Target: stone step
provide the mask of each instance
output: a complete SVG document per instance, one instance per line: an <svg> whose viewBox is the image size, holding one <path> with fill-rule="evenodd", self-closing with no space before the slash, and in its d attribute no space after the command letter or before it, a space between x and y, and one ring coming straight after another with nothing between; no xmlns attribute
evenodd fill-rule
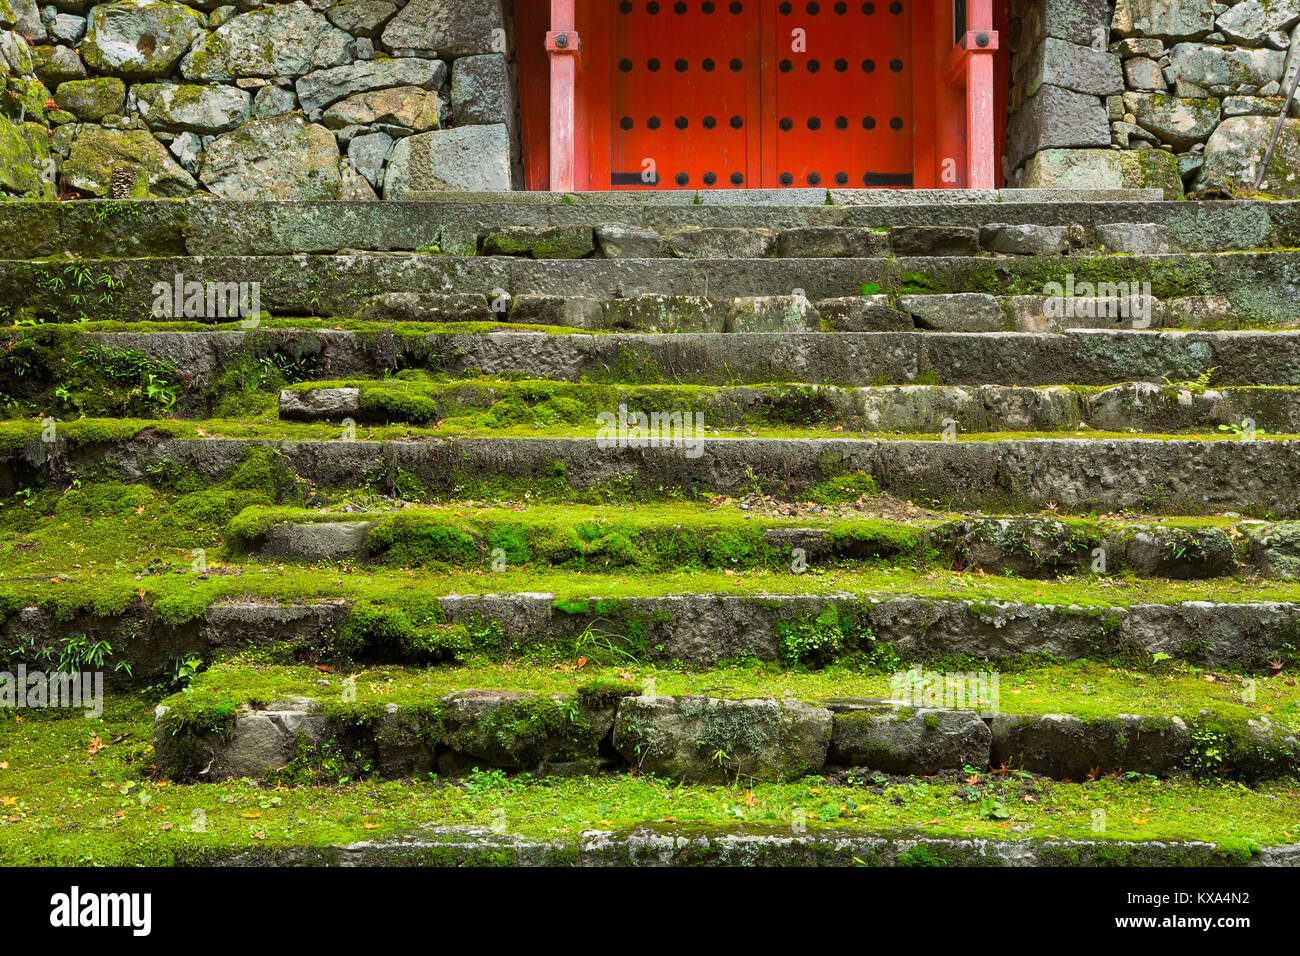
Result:
<svg viewBox="0 0 1300 956"><path fill-rule="evenodd" d="M1152 522L1040 517L987 517L844 520L676 509L668 514L646 515L615 507L591 507L575 515L565 509L480 510L468 518L459 510L407 507L385 512L314 511L254 506L227 525L226 540L233 550L277 561L355 561L406 567L492 569L494 563L602 571L625 567L662 572L689 568L788 570L797 561L801 567L934 566L1038 578L1091 573L1123 573L1183 579L1229 576L1244 570L1290 581L1300 575L1300 522L1181 521L1172 526Z"/></svg>
<svg viewBox="0 0 1300 956"><path fill-rule="evenodd" d="M1060 226L995 222L980 227L943 225L876 227L829 225L774 229L767 226L728 226L709 223L664 232L619 221L558 226L501 225L487 228L475 237L474 253L489 256L513 256L532 259L607 259L630 260L659 259L867 258L895 256L971 256L988 255L1063 256L1082 253L1161 254L1188 251L1173 244L1167 227L1153 223L1106 223L1089 230L1078 224Z"/></svg>
<svg viewBox="0 0 1300 956"><path fill-rule="evenodd" d="M424 827L409 834L382 840L360 839L355 842L270 848L244 845L210 850L201 859L205 865L254 866L409 866L413 865L553 867L557 866L690 867L835 866L1091 867L1132 866L1300 866L1300 843L1265 846L1244 856L1234 847L1205 841L1114 839L973 838L864 834L833 826L794 832L790 826L747 824L733 832L656 822L628 830L589 829L574 837L523 837L486 827Z"/></svg>
<svg viewBox="0 0 1300 956"><path fill-rule="evenodd" d="M502 437L376 442L352 441L264 441L247 439L166 437L166 426L84 420L55 427L54 441L41 440L46 427L39 422L16 429L0 452L0 493L69 482L86 473L129 482L147 481L161 469L179 470L201 481L217 480L257 448L276 449L295 476L327 490L355 488L366 480L392 481L399 472L429 500L491 497L506 492L570 501L576 495L639 500L761 493L791 501L848 480L880 492L946 510L1041 511L1049 506L1070 511L1118 511L1190 515L1229 511L1290 517L1300 514L1295 488L1300 475L1300 443L1289 440L1230 440L1046 438L936 441L843 439L723 438L679 431L656 438L623 436L612 428L605 437L510 438Z"/></svg>
<svg viewBox="0 0 1300 956"><path fill-rule="evenodd" d="M130 256L285 255L295 253L334 253L342 250L411 251L424 248L459 254L473 254L480 233L503 225L555 227L620 223L664 234L694 227L791 229L834 226L875 229L903 226L981 227L991 224L1078 226L1095 233L1097 225L1138 223L1165 226L1173 247L1194 252L1300 245L1300 215L1297 202L1164 202L1140 192L1036 190L977 195L961 191L831 191L829 206L825 190L744 191L729 190L672 195L663 193L595 194L444 194L431 201L375 202L255 202L150 200L10 203L0 206L0 259L31 259L67 255L83 258Z"/></svg>
<svg viewBox="0 0 1300 956"><path fill-rule="evenodd" d="M337 386L305 382L280 391L278 406L282 420L328 422L440 424L446 428L500 425L597 424L599 412L681 410L701 413L706 427L821 425L852 431L938 434L953 424L959 433L1096 429L1108 432L1172 433L1250 427L1271 433L1300 434L1300 389L1290 386L1230 386L1216 389L1138 382L1104 388L924 385L841 387L825 385L691 386L658 385L620 386L529 380L477 379L463 382L435 383L396 379L356 379Z"/></svg>
<svg viewBox="0 0 1300 956"><path fill-rule="evenodd" d="M151 360L170 364L195 389L215 379L225 370L276 353L294 360L305 377L338 376L378 377L399 369L422 369L455 377L512 375L559 381L634 384L668 383L726 385L781 382L857 386L925 384L1031 386L1071 384L1093 386L1165 380L1192 383L1208 374L1214 386L1300 385L1300 331L1153 332L1072 330L1062 334L902 332L882 333L793 333L547 334L536 332L448 332L403 335L380 327L372 333L327 329L175 332L93 332L84 340L106 348L139 351Z"/></svg>
<svg viewBox="0 0 1300 956"><path fill-rule="evenodd" d="M782 332L819 331L828 333L921 330L960 332L1013 331L1035 333L1082 329L1236 329L1246 324L1227 296L1195 295L1163 300L1126 286L1114 294L1058 296L1034 295L998 296L985 293L869 294L810 300L801 295L744 296L724 299L689 296L642 295L607 299L528 295L385 293L372 297L351 319L356 322L445 324L463 322L513 324L598 331L649 332Z"/></svg>
<svg viewBox="0 0 1300 956"><path fill-rule="evenodd" d="M136 322L163 315L184 319L186 283L204 289L202 308L195 299L192 317L215 321L238 314L233 296L243 282L246 302L276 316L349 316L378 295L392 292L430 294L462 293L499 299L522 296L605 300L650 295L723 298L801 295L811 301L875 294L979 293L992 296L1096 297L1101 282L1166 301L1208 294L1225 298L1242 324L1276 325L1300 319L1293 288L1300 265L1300 252L1283 251L1084 257L901 257L897 258L537 260L507 256L462 257L395 253L245 257L161 257L69 262L0 260L0 311L16 320L62 322L109 320Z"/></svg>
<svg viewBox="0 0 1300 956"><path fill-rule="evenodd" d="M734 592L695 585L693 593L637 596L629 575L567 577L570 597L535 589L482 594L454 593L436 577L403 576L423 588L418 609L372 598L385 583L362 576L324 587L320 578L281 573L261 580L247 575L232 581L239 597L216 597L208 604L187 595L178 620L177 596L156 607L141 601L120 612L56 604L52 591L4 620L0 640L39 661L47 650L56 659L67 641L88 635L113 647L105 662L106 679L122 683L128 664L132 680L173 679L177 654L204 658L249 649L285 660L398 663L438 661L473 652L512 657L602 655L612 659L704 666L739 659L820 663L869 659L909 664L969 658L1002 669L1033 658L1150 664L1157 654L1198 666L1271 674L1296 663L1295 636L1300 626L1300 598L1291 587L1259 586L1245 592L1261 600L1237 603L1188 599L1195 589L1146 586L1127 606L1105 602L1122 591L1079 588L1058 591L1063 598L963 599L926 595L923 584L912 589L787 593L780 577L767 590ZM306 586L318 596L283 606L272 596L257 597L258 589L276 593ZM502 576L526 587L557 583L554 574L543 579ZM1048 581L1034 590L1058 593ZM1003 590L1024 595L1011 580Z"/></svg>
<svg viewBox="0 0 1300 956"><path fill-rule="evenodd" d="M840 768L925 777L948 771L980 772L999 766L1069 781L1122 771L1154 775L1194 771L1258 778L1286 776L1300 765L1300 745L1293 730L1266 718L1231 718L1208 711L1186 715L1130 715L1081 718L1063 714L1013 714L999 710L999 682L993 674L960 674L937 691L939 707L920 705L920 689L896 702L864 697L806 701L793 696L734 698L643 693L632 684L592 687L573 696L504 689L459 690L439 697L427 692L402 704L388 703L375 721L376 702L275 695L273 687L260 689L270 703L234 706L229 692L205 697L202 686L190 689L188 699L166 701L155 710L154 749L158 771L172 780L273 779L296 762L319 760L326 752L362 753L361 762L382 778L450 776L483 766L542 775L632 770L690 784L723 784L736 780L786 782ZM960 699L956 707L943 705L943 694Z"/></svg>

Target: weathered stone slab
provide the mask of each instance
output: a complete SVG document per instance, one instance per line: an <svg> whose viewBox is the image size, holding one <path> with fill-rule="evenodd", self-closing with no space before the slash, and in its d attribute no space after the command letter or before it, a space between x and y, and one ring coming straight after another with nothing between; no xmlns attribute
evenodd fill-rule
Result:
<svg viewBox="0 0 1300 956"><path fill-rule="evenodd" d="M476 56L466 56L456 60L452 71L451 94L452 114L457 125L487 125L502 124L512 129L515 122L515 106L514 87L510 79L509 67L504 54L494 53Z"/></svg>
<svg viewBox="0 0 1300 956"><path fill-rule="evenodd" d="M864 228L844 227L809 227L782 231L777 238L775 253L780 258L869 258L886 254L889 246L889 238L886 232Z"/></svg>
<svg viewBox="0 0 1300 956"><path fill-rule="evenodd" d="M1064 148L1110 147L1111 133L1105 108L1098 97L1044 84L1010 117L1008 129L1008 160L1013 168L1020 166L1027 158L1043 149Z"/></svg>
<svg viewBox="0 0 1300 956"><path fill-rule="evenodd" d="M234 200L337 199L341 189L338 148L335 138L325 127L307 123L301 115L291 114L285 116L254 120L215 140L205 153L200 179L207 189L221 198Z"/></svg>
<svg viewBox="0 0 1300 956"><path fill-rule="evenodd" d="M1253 189L1260 173L1267 145L1276 127L1276 119L1262 116L1244 116L1225 119L1215 130L1206 145L1205 161L1197 181L1197 188L1220 187ZM1282 198L1300 198L1300 120L1287 118L1284 124L1268 166L1263 171L1263 180L1259 187L1263 192Z"/></svg>
<svg viewBox="0 0 1300 956"><path fill-rule="evenodd" d="M310 72L296 81L295 87L302 109L309 115L349 96L366 91L405 86L415 86L428 90L438 90L446 81L448 72L447 65L439 60L404 57L355 62L347 65Z"/></svg>
<svg viewBox="0 0 1300 956"><path fill-rule="evenodd" d="M1028 188L1063 187L1130 188L1162 188L1169 199L1180 197L1184 192L1176 158L1160 150L1129 151L1106 149L1049 149L1040 151L1030 158L1025 169L1024 186Z"/></svg>
<svg viewBox="0 0 1300 956"><path fill-rule="evenodd" d="M982 228L980 234L981 245L990 252L1015 255L1058 255L1070 250L1069 227L1061 226L1017 225L994 223Z"/></svg>
<svg viewBox="0 0 1300 956"><path fill-rule="evenodd" d="M849 332L899 331L913 329L915 324L910 314L891 307L889 296L878 294L824 299L817 302L816 307L824 323L828 323L828 331Z"/></svg>
<svg viewBox="0 0 1300 956"><path fill-rule="evenodd" d="M898 710L859 710L835 715L829 763L842 766L860 766L889 773L929 775L970 765L981 768L988 766L992 736L988 725L974 711L963 711L905 708Z"/></svg>
<svg viewBox="0 0 1300 956"><path fill-rule="evenodd" d="M1124 108L1135 116L1137 124L1181 151L1207 139L1217 126L1221 116L1221 101L1216 98L1181 98L1145 93L1125 93Z"/></svg>
<svg viewBox="0 0 1300 956"><path fill-rule="evenodd" d="M384 199L416 198L418 194L448 191L507 191L511 186L509 137L504 125L462 127L419 134L399 140L389 161L384 184Z"/></svg>
<svg viewBox="0 0 1300 956"><path fill-rule="evenodd" d="M62 165L61 175L71 187L86 195L97 197L113 197L115 177L120 177L128 194L133 198L189 196L197 187L194 179L176 163L164 147L145 130L115 130L88 125L81 128L72 140L69 157Z"/></svg>
<svg viewBox="0 0 1300 956"><path fill-rule="evenodd" d="M292 3L272 6L240 14L210 33L187 54L181 64L182 75L189 80L228 81L244 78L300 77L315 70L343 65L354 58L356 42L350 35L337 28L301 0Z"/></svg>
<svg viewBox="0 0 1300 956"><path fill-rule="evenodd" d="M1212 5L1204 0L1117 0L1111 27L1115 34L1122 37L1154 37L1166 40L1195 40L1203 38L1214 30L1214 14Z"/></svg>
<svg viewBox="0 0 1300 956"><path fill-rule="evenodd" d="M503 19L500 0L411 0L382 32L382 44L390 50L452 58L493 53L505 53L508 36Z"/></svg>
<svg viewBox="0 0 1300 956"><path fill-rule="evenodd" d="M765 258L771 255L775 247L776 235L772 230L725 227L701 227L671 233L666 239L674 255L682 258L697 259L736 258L742 259Z"/></svg>
<svg viewBox="0 0 1300 956"><path fill-rule="evenodd" d="M979 229L967 226L899 226L889 229L889 239L893 253L897 256L973 256L979 254Z"/></svg>
<svg viewBox="0 0 1300 956"><path fill-rule="evenodd" d="M166 76L194 41L204 33L204 17L183 4L145 0L120 0L120 2L96 5L90 11L86 34L78 52L92 71L133 79L148 79Z"/></svg>
<svg viewBox="0 0 1300 956"><path fill-rule="evenodd" d="M602 256L608 259L628 259L663 258L671 255L671 250L668 244L659 233L651 229L619 223L608 223L595 227L595 237Z"/></svg>
<svg viewBox="0 0 1300 956"><path fill-rule="evenodd" d="M990 332L1002 330L1006 324L1006 319L998 300L993 296L982 293L956 293L933 295L903 295L899 300L900 307L913 316L919 328L950 332Z"/></svg>
<svg viewBox="0 0 1300 956"><path fill-rule="evenodd" d="M801 295L784 296L736 297L727 310L726 329L730 332L789 332L815 330L819 327L820 315L810 301Z"/></svg>
<svg viewBox="0 0 1300 956"><path fill-rule="evenodd" d="M518 256L536 259L582 259L593 255L596 249L592 228L581 226L539 227L535 226L508 226L486 233L480 240L480 248L484 255Z"/></svg>
<svg viewBox="0 0 1300 956"><path fill-rule="evenodd" d="M131 91L136 109L151 129L174 132L191 131L203 134L216 134L232 131L251 117L252 98L248 92L230 86L202 86L154 83L136 85Z"/></svg>
<svg viewBox="0 0 1300 956"><path fill-rule="evenodd" d="M1279 81L1282 75L1285 56L1284 52L1276 50L1213 46L1196 43L1178 43L1169 52L1170 66L1179 79L1204 88L1226 85L1234 87L1249 85L1261 87L1271 82Z"/></svg>
<svg viewBox="0 0 1300 956"><path fill-rule="evenodd" d="M1086 720L1066 715L1019 716L998 713L992 721L992 755L995 763L1059 778L1081 781L1091 773L1108 773L1114 770L1136 770L1147 773L1168 773L1182 764L1191 745L1190 730L1181 718L1125 716L1109 719Z"/></svg>
<svg viewBox="0 0 1300 956"><path fill-rule="evenodd" d="M1031 56L1030 78L1026 92L1032 94L1045 84L1080 93L1103 95L1119 93L1124 90L1124 80L1119 57L1111 53L1094 49L1089 45L1076 44L1048 37Z"/></svg>
<svg viewBox="0 0 1300 956"><path fill-rule="evenodd" d="M258 710L244 704L227 730L199 736L177 736L168 730L167 719L168 708L160 705L155 712L155 759L160 770L170 776L191 777L207 781L261 777L269 772L283 768L298 755L300 746L316 747L323 743L328 731L329 719L322 713L318 702L304 698L286 698Z"/></svg>
<svg viewBox="0 0 1300 956"><path fill-rule="evenodd" d="M741 776L758 780L777 781L794 780L824 766L832 732L831 711L799 701L766 699L726 700L704 697L643 696L624 698L619 705L614 728L614 745L629 763L655 775L695 782L725 782Z"/></svg>

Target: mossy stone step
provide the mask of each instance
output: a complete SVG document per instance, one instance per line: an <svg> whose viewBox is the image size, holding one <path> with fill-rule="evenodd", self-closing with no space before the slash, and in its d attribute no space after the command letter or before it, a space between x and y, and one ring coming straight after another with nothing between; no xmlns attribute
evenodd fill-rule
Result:
<svg viewBox="0 0 1300 956"><path fill-rule="evenodd" d="M1063 334L906 332L786 333L545 334L537 331L438 332L406 335L382 326L369 333L323 329L189 332L90 332L86 342L106 349L139 351L151 360L172 366L193 387L280 355L305 379L354 376L377 377L396 369L417 369L458 378L515 376L558 381L630 385L677 383L726 386L775 383L820 383L839 386L925 385L1100 386L1153 381L1197 384L1205 375L1212 386L1300 385L1300 331L1241 331L1195 332L1074 330Z"/></svg>
<svg viewBox="0 0 1300 956"><path fill-rule="evenodd" d="M569 195L566 202L546 194L443 194L426 201L381 202L313 201L256 202L151 200L12 203L0 208L0 257L17 259L64 255L86 258L132 255L271 255L338 252L345 249L384 251L428 249L465 253L473 250L478 233L493 225L556 226L619 223L663 233L702 225L783 229L836 226L877 229L899 226L953 225L979 227L992 223L1095 226L1110 223L1153 223L1165 226L1179 247L1190 249L1255 249L1274 244L1300 246L1300 215L1295 202L1169 202L1142 200L1142 192L1039 190L976 194L969 191L872 191L876 195L832 191L833 205L827 205L825 190L784 190L734 199L748 191L726 190L727 202L715 191L685 194L673 201L642 193L623 198L609 193Z"/></svg>
<svg viewBox="0 0 1300 956"><path fill-rule="evenodd" d="M484 568L512 563L599 570L633 567L643 571L706 567L732 569L849 566L863 562L910 567L927 564L1033 577L1123 572L1182 579L1225 576L1240 572L1231 528L1178 521L1177 526L1036 517L933 519L908 522L876 519L836 521L708 514L659 517L596 507L573 514L531 516L510 510L480 512L472 517L439 509L404 508L387 513L321 512L253 506L227 526L226 539L233 549L280 561L371 561L381 565ZM1235 530L1255 573L1288 575L1300 558L1300 522L1255 522Z"/></svg>
<svg viewBox="0 0 1300 956"><path fill-rule="evenodd" d="M169 778L213 781L234 778L287 779L306 774L331 754L340 754L383 777L462 773L475 766L560 774L626 767L689 783L723 783L740 778L774 782L791 781L835 767L927 775L970 767L978 771L999 765L1067 779L1120 771L1162 775L1177 771L1226 772L1251 777L1288 775L1300 764L1300 749L1295 734L1266 720L1232 721L1211 717L1122 716L1109 719L1084 719L1063 715L1014 715L998 712L995 681L992 715L975 710L914 708L875 701L827 706L792 699L643 695L626 686L569 698L493 690L464 690L414 706L355 707L334 703L327 712L317 700L294 697L255 707L205 709L188 700L157 707L153 742L158 766Z"/></svg>
<svg viewBox="0 0 1300 956"><path fill-rule="evenodd" d="M1300 444L1289 440L1228 440L1047 438L945 441L713 437L698 430L629 437L613 430L600 437L513 438L497 437L377 442L167 438L165 425L84 421L56 427L55 442L42 441L43 424L11 428L0 451L0 494L49 485L64 486L83 473L134 484L178 468L202 481L217 481L250 455L268 449L289 475L323 489L345 489L400 476L409 500L515 499L529 491L534 501L699 499L756 492L799 501L840 484L864 486L852 498L877 491L947 510L1042 511L1050 505L1070 511L1135 511L1169 514L1238 513L1292 518L1300 507L1293 490L1300 478Z"/></svg>
<svg viewBox="0 0 1300 956"><path fill-rule="evenodd" d="M955 293L994 295L1095 295L1099 283L1123 284L1164 300L1200 295L1224 296L1244 324L1269 326L1295 322L1297 315L1291 284L1300 251L1275 251L1084 257L948 257L777 259L534 260L507 256L464 257L385 253L330 256L168 257L69 262L0 260L0 310L12 319L57 322L97 320L144 321L166 315L215 321L231 318L229 304L223 313L215 299L221 290L257 291L257 306L274 316L350 316L382 292L526 295L604 299L650 294L726 298L790 295L797 289L810 301L860 295L867 291L895 295ZM177 315L177 281L204 290L200 316ZM213 306L206 305L208 288L213 289Z"/></svg>
<svg viewBox="0 0 1300 956"><path fill-rule="evenodd" d="M177 653L209 659L219 652L255 648L292 660L419 662L448 660L465 653L626 655L630 659L710 664L745 657L817 665L847 658L900 662L964 659L1010 662L1036 657L1151 662L1157 654L1201 665L1264 673L1296 661L1296 636L1300 631L1300 602L1261 601L1246 603L1174 600L1120 606L942 598L897 591L805 593L689 593L673 596L576 597L543 592L432 594L414 604L370 601L330 596L283 606L269 599L216 599L197 608L140 604L114 614L88 606L28 607L7 616L0 634L7 646L56 660L70 639L87 633L109 643L108 667L126 666L135 681L172 673ZM108 678L121 683L127 671L117 669Z"/></svg>
<svg viewBox="0 0 1300 956"><path fill-rule="evenodd" d="M853 431L916 432L940 433L951 424L960 432L1071 431L1091 429L1156 433L1242 429L1243 423L1268 433L1300 433L1300 388L1288 386L1228 386L1221 388L1137 382L1107 388L913 385L855 387L802 384L742 386L607 385L530 380L483 380L443 383L421 381L418 373L405 373L406 379L352 380L340 385L305 382L280 391L278 405L281 419L310 422L404 423L475 427L596 423L598 413L612 409L698 411L710 428L746 425L830 425Z"/></svg>
<svg viewBox="0 0 1300 956"><path fill-rule="evenodd" d="M659 824L625 831L587 830L578 839L531 839L495 832L489 827L436 827L398 838L331 845L278 848L232 848L202 859L238 866L535 866L716 867L795 866L850 866L895 867L938 866L987 867L1300 866L1300 843L1265 847L1254 852L1207 842L1080 839L973 839L864 835L832 828L794 834L789 827L746 827L733 833Z"/></svg>

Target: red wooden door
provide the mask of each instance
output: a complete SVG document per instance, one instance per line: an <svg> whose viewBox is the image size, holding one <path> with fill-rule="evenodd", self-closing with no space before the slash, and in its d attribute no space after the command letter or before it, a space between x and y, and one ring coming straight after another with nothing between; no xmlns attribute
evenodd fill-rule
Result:
<svg viewBox="0 0 1300 956"><path fill-rule="evenodd" d="M914 68L910 24L902 1L765 3L764 122L763 187L779 186L857 188L865 186L912 186L914 137L912 83Z"/></svg>
<svg viewBox="0 0 1300 956"><path fill-rule="evenodd" d="M755 118L760 75L758 59L760 18L758 0L675 0L622 0L612 12L611 153L610 187L617 188L694 188L720 186L756 186L760 140Z"/></svg>
<svg viewBox="0 0 1300 956"><path fill-rule="evenodd" d="M605 89L589 98L590 188L655 189L803 186L842 187L927 185L916 181L917 141L933 141L933 111L916 122L913 100L918 73L928 77L934 69L929 46L914 41L913 18L904 5L925 0L798 2L787 0L626 0L589 4L584 70L586 82Z"/></svg>

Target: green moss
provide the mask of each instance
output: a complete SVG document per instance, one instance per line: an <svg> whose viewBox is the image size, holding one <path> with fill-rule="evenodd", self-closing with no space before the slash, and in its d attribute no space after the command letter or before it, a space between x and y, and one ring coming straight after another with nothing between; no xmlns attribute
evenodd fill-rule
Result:
<svg viewBox="0 0 1300 956"><path fill-rule="evenodd" d="M863 472L857 472L835 476L811 488L805 494L807 500L826 505L843 504L879 495L879 490L873 477Z"/></svg>
<svg viewBox="0 0 1300 956"><path fill-rule="evenodd" d="M470 649L472 641L466 626L443 623L441 607L437 601L408 596L399 604L363 600L355 601L339 635L339 648L349 656L364 659L415 663L447 661Z"/></svg>

